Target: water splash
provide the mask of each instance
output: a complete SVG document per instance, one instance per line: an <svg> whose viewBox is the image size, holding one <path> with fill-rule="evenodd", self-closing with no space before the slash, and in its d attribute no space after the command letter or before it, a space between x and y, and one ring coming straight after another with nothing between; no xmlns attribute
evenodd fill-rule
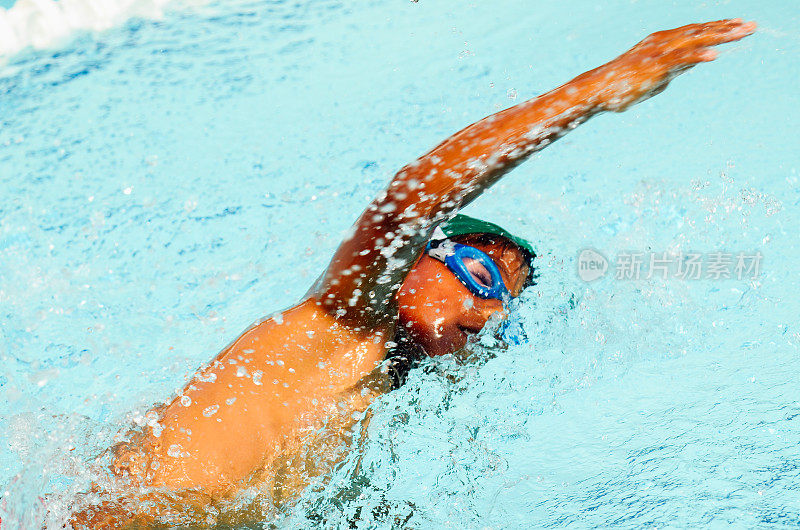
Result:
<svg viewBox="0 0 800 530"><path fill-rule="evenodd" d="M102 31L119 25L134 17L160 19L163 15L164 9L171 0L19 0L7 10L0 8L0 59L8 57L29 47L40 49L51 47L80 31Z"/></svg>

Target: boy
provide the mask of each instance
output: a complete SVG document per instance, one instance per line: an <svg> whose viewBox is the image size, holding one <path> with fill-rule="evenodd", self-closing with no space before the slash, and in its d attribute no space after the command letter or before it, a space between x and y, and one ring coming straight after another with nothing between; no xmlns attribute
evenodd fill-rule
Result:
<svg viewBox="0 0 800 530"><path fill-rule="evenodd" d="M391 385L386 351L401 350L412 355L442 355L462 348L470 333L477 333L508 297L516 297L529 279L534 252L529 244L493 225L454 214L516 165L595 114L608 110L620 111L663 90L673 77L698 63L715 59L711 46L737 40L753 32L756 25L737 19L690 25L653 34L616 59L534 99L492 115L460 131L399 172L381 195L370 204L337 250L326 272L298 305L253 325L196 375L177 398L154 413L151 424L129 442L115 448L112 469L119 485L107 501L73 516L75 527L112 527L159 522L198 526L226 522L225 509L244 488L279 502L299 494L309 478L324 473L335 460L354 418Z"/></svg>

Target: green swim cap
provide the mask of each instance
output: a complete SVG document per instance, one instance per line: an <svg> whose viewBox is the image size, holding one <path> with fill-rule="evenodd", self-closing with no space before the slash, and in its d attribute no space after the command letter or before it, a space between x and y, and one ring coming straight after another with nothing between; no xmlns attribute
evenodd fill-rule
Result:
<svg viewBox="0 0 800 530"><path fill-rule="evenodd" d="M461 214L458 214L449 220L442 223L439 227L448 238L461 235L481 233L501 236L513 242L526 253L530 264L536 256L534 249L530 242L522 238L513 235L501 227L493 223Z"/></svg>

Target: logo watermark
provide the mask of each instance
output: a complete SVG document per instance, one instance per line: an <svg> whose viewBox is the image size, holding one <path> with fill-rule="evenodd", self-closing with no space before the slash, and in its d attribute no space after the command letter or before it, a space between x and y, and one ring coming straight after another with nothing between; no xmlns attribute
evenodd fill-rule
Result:
<svg viewBox="0 0 800 530"><path fill-rule="evenodd" d="M657 278L667 280L720 280L731 279L742 280L757 279L761 271L763 256L760 251L744 252L729 252L723 251L674 253L664 252L646 252L624 251L617 253L613 262L597 250L588 248L579 253L577 263L578 277L587 282L591 282L613 273L613 277L618 280L643 280Z"/></svg>
<svg viewBox="0 0 800 530"><path fill-rule="evenodd" d="M583 249L578 256L578 274L581 279L587 282L590 282L605 276L609 266L608 260L600 253L593 249Z"/></svg>

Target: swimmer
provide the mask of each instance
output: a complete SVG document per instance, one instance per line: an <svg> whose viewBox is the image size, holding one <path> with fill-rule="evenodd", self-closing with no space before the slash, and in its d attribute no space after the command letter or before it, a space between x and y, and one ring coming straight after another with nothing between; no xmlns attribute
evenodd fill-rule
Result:
<svg viewBox="0 0 800 530"><path fill-rule="evenodd" d="M757 25L736 19L689 25L653 34L619 57L551 91L468 126L398 172L384 192L371 202L335 253L326 271L301 302L250 327L197 373L173 401L152 412L148 426L111 450L110 480L96 488L94 504L78 507L70 522L75 528L114 528L149 525L208 526L240 523L243 519L225 514L227 509L259 495L277 506L297 497L310 478L324 474L336 460L358 416L378 395L391 389L394 372L386 359L394 353L435 356L456 352L531 281L534 251L530 244L489 223L455 214L523 160L600 112L622 110L663 90L671 79L696 64L713 60L717 55L710 47L750 35ZM253 520L270 516L264 511L247 515Z"/></svg>

